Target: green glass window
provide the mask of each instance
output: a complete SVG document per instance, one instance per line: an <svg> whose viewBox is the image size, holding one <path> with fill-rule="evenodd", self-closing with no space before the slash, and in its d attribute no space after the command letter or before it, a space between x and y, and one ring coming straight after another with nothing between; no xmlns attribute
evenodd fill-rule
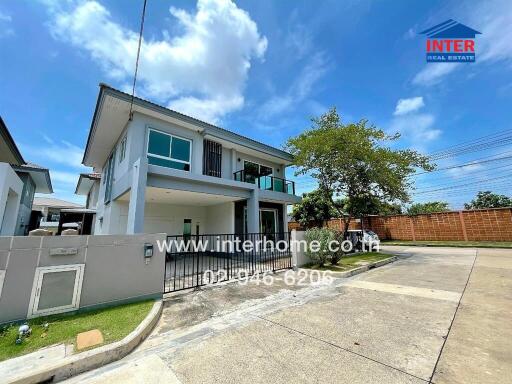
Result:
<svg viewBox="0 0 512 384"><path fill-rule="evenodd" d="M190 171L191 141L161 132L150 129L149 133L148 148L148 163L154 165L187 171Z"/></svg>
<svg viewBox="0 0 512 384"><path fill-rule="evenodd" d="M166 157L169 157L171 136L155 131L151 130L149 134L148 153Z"/></svg>
<svg viewBox="0 0 512 384"><path fill-rule="evenodd" d="M171 157L174 159L180 160L188 162L190 158L190 143L188 140L184 140L176 137L172 137L171 148Z"/></svg>
<svg viewBox="0 0 512 384"><path fill-rule="evenodd" d="M148 163L154 165L183 170L188 171L190 170L190 165L187 163L182 163L166 159L156 158L157 157L148 156Z"/></svg>

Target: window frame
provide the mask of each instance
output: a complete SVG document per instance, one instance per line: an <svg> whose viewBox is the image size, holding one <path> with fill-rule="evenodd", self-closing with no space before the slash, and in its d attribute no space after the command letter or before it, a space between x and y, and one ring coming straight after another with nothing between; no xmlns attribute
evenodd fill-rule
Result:
<svg viewBox="0 0 512 384"><path fill-rule="evenodd" d="M183 170L175 168L163 166L162 165L150 164L157 166L165 168L180 170L186 172L191 172L191 162L192 156L193 140L191 139L180 136L163 131L150 127L149 126L147 131L146 150L146 156L175 162L188 165L189 170ZM149 150L149 140L151 131L168 136L170 137L169 148L169 157L164 156L150 153ZM174 138L186 141L189 143L189 157L188 161L172 158L172 144L173 138Z"/></svg>
<svg viewBox="0 0 512 384"><path fill-rule="evenodd" d="M114 178L115 160L115 155L116 151L112 151L107 160L105 170L106 172L105 177L106 181L104 189L104 203L105 205L109 204L112 198L112 190Z"/></svg>
<svg viewBox="0 0 512 384"><path fill-rule="evenodd" d="M261 166L268 168L272 170L272 173L269 175L265 175L268 176L275 176L274 173L274 167L270 166L250 160L244 158L242 159L243 163L243 169L245 173L245 163L247 162L252 163L258 165L258 174L261 175Z"/></svg>
<svg viewBox="0 0 512 384"><path fill-rule="evenodd" d="M126 156L127 139L127 135L126 133L120 142L119 149L119 163L122 163Z"/></svg>
<svg viewBox="0 0 512 384"><path fill-rule="evenodd" d="M31 318L44 315L49 315L67 312L79 309L79 305L81 296L82 285L84 274L85 264L70 264L68 265L60 265L44 267L37 267L35 272L30 299L27 318ZM52 308L38 310L38 308L44 275L47 273L62 272L66 272L68 271L76 271L71 304Z"/></svg>

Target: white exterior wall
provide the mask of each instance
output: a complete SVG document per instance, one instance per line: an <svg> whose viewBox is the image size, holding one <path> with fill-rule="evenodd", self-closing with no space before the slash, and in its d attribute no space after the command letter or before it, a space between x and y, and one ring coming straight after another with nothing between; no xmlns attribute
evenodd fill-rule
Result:
<svg viewBox="0 0 512 384"><path fill-rule="evenodd" d="M234 233L234 202L228 202L226 203L205 207L193 206L174 205L162 203L145 203L144 233L150 234L155 233L166 233L170 235L183 235L184 219L191 219L192 223L192 234L196 234L196 226L199 225L199 234ZM128 215L128 202L124 201L118 201L111 204L118 213L117 218L109 215L108 219L104 218L102 227L105 233L106 228L109 228L111 234L126 234ZM100 229L96 226L95 233L100 235ZM112 207L107 207L108 212L112 211Z"/></svg>
<svg viewBox="0 0 512 384"><path fill-rule="evenodd" d="M95 181L92 186L89 193L89 204L86 208L94 209L97 208L100 184L101 182L99 181Z"/></svg>
<svg viewBox="0 0 512 384"><path fill-rule="evenodd" d="M199 131L186 128L135 112L132 122L129 122L116 143L112 190L112 200L109 205L104 205L104 166L100 171L102 175L102 179L97 188L97 192L93 194L97 197L96 214L94 229L94 234L126 234L128 229L128 202L119 200L119 197L130 191L132 185L133 165L140 159L145 159L147 155L147 148L148 132L150 128L191 140L191 166L190 175L197 175L203 177L203 145L204 137ZM165 204L156 204L146 201L144 215L144 233L155 233L164 232L170 234L183 234L183 219L192 219L192 232L194 234L198 223L201 233L233 233L235 229L234 220L234 204L230 203L208 207L176 206ZM244 160L255 162L272 168L274 176L284 178L285 172L285 166L276 162L272 162L223 146L222 153L222 178L217 180L222 184L222 179L233 179L233 173L244 168ZM119 163L120 149L120 143L126 134L127 140L126 154L123 161ZM271 200L281 200L280 193L272 192ZM258 191L254 191L256 204L259 200ZM205 194L209 186L205 183ZM233 188L226 184L225 188ZM171 182L168 187L173 189Z"/></svg>
<svg viewBox="0 0 512 384"><path fill-rule="evenodd" d="M23 182L12 169L10 165L6 163L0 163L0 235L6 236L14 234L20 205L20 201L23 189Z"/></svg>
<svg viewBox="0 0 512 384"><path fill-rule="evenodd" d="M205 229L205 233L210 234L231 234L235 232L235 217L234 202L229 202L225 203L206 207L207 217Z"/></svg>

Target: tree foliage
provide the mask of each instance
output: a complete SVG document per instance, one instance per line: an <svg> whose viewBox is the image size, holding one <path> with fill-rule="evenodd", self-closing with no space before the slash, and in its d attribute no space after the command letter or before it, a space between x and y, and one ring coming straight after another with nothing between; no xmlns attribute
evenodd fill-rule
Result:
<svg viewBox="0 0 512 384"><path fill-rule="evenodd" d="M393 149L386 145L398 139L400 134L389 135L364 120L354 123L343 124L335 108L332 109L318 118L312 118L313 125L310 129L288 140L287 149L294 155L297 175L309 174L318 181L319 188L331 202L344 222L346 232L352 217L368 214L376 201L392 204L409 201L409 190L412 186L412 181L409 177L418 167L428 171L434 168L427 157L409 149L403 150ZM335 199L340 196L345 197L339 204L335 204Z"/></svg>
<svg viewBox="0 0 512 384"><path fill-rule="evenodd" d="M449 211L449 205L447 202L439 201L432 201L434 202L418 203L413 204L407 209L407 214L411 215L424 214Z"/></svg>
<svg viewBox="0 0 512 384"><path fill-rule="evenodd" d="M477 193L477 197L469 203L464 204L465 209L471 210L474 209L495 208L508 207L512 207L512 199L504 195L496 194L489 191L481 191Z"/></svg>
<svg viewBox="0 0 512 384"><path fill-rule="evenodd" d="M317 227L321 227L324 222L334 217L336 217L337 213L330 199L326 198L325 194L320 190L316 190L309 193L304 194L300 203L294 205L292 213L292 217L304 228Z"/></svg>

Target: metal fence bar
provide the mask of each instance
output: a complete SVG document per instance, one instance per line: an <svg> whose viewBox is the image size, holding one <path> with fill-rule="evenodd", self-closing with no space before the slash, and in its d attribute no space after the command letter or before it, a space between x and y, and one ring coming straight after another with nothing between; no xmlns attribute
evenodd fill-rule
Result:
<svg viewBox="0 0 512 384"><path fill-rule="evenodd" d="M165 260L164 283L164 293L199 287L208 284L237 279L246 275L251 276L257 274L291 268L290 235L287 231L282 233L217 234L196 235L192 237L180 235L167 237L168 249ZM246 240L251 240L253 245L251 252L244 252L242 244ZM286 246L277 248L276 243L284 239ZM266 240L272 240L275 247L267 247ZM238 244L239 250L235 246L236 239L240 240ZM258 248L256 245L257 241L261 241Z"/></svg>

